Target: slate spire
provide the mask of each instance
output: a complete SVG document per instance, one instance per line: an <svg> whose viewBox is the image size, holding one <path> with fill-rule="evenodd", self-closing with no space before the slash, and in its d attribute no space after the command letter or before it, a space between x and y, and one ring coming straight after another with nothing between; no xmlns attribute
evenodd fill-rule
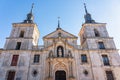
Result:
<svg viewBox="0 0 120 80"><path fill-rule="evenodd" d="M96 22L92 19L91 14L88 13L87 8L85 3L84 2L85 13L87 14L84 15L85 21L85 23L94 23Z"/></svg>
<svg viewBox="0 0 120 80"><path fill-rule="evenodd" d="M34 17L32 11L33 13L34 3L32 3L32 6L30 11L27 15L26 20L25 19L23 23L34 23Z"/></svg>
<svg viewBox="0 0 120 80"><path fill-rule="evenodd" d="M58 17L58 23L57 30L60 29L61 29L60 26L60 17Z"/></svg>
<svg viewBox="0 0 120 80"><path fill-rule="evenodd" d="M88 14L85 2L84 5L84 6L86 14Z"/></svg>

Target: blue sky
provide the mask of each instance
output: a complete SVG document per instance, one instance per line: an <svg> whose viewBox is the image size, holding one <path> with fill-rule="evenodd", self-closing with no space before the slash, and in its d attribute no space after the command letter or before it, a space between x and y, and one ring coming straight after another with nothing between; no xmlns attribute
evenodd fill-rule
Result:
<svg viewBox="0 0 120 80"><path fill-rule="evenodd" d="M3 48L4 46L6 37L9 37L11 29L12 29L12 23L22 22L26 17L27 13L29 13L31 6L32 3L36 4L34 6L33 12L34 16L35 17L34 22L37 23L40 33L39 45L41 45L43 44L42 37L56 30L57 26L57 18L58 16L62 18L60 18L61 28L77 36L81 28L82 23L84 23L84 13L85 15L83 3L86 3L87 5L88 12L92 15L92 17L96 22L107 23L107 29L110 37L114 37L114 40L116 45L119 50L120 48L120 0L8 0L0 0L0 48ZM80 41L78 39L78 45Z"/></svg>

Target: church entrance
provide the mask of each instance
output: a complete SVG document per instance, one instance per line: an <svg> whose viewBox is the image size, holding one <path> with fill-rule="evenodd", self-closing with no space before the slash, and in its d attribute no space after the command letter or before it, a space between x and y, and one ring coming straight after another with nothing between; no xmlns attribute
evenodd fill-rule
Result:
<svg viewBox="0 0 120 80"><path fill-rule="evenodd" d="M66 80L66 72L62 70L58 70L60 71L56 71L55 74L55 80Z"/></svg>

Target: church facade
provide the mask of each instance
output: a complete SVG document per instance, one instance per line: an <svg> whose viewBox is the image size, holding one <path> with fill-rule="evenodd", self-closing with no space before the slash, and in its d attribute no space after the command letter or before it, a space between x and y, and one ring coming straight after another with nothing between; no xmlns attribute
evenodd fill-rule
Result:
<svg viewBox="0 0 120 80"><path fill-rule="evenodd" d="M14 23L12 24L13 28L12 28L10 36L6 38L6 42L4 48L0 50L0 80L120 80L120 57L118 51L116 48L113 38L109 36L109 35L106 29L106 23L98 23L94 21L91 17L91 16L92 15L87 12L86 5L85 7L85 11L86 13L84 17L85 18L85 22L79 32L80 42L81 45L78 45L77 42L78 37L66 31L61 28L59 22L58 23L58 27L56 30L49 34L43 37L44 45L38 45L38 41L40 33L39 32L37 25L33 22L34 17L32 13L32 9L31 11L27 16L26 20L20 23Z"/></svg>

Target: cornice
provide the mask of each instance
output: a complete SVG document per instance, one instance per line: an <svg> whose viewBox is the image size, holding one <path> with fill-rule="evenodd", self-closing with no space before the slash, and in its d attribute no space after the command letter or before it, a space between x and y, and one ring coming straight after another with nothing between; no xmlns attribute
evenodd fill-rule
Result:
<svg viewBox="0 0 120 80"><path fill-rule="evenodd" d="M22 27L30 27L37 26L37 25L33 23L34 24L28 23L13 23L13 25L12 23L13 27L19 27L17 26Z"/></svg>
<svg viewBox="0 0 120 80"><path fill-rule="evenodd" d="M13 23L12 26L15 27L34 27L35 28L35 32L36 30L38 34L40 34L39 30L37 26L37 24L33 23Z"/></svg>
<svg viewBox="0 0 120 80"><path fill-rule="evenodd" d="M86 24L82 24L82 26L87 26L91 27L96 26L94 27L106 26L106 23L84 23Z"/></svg>

